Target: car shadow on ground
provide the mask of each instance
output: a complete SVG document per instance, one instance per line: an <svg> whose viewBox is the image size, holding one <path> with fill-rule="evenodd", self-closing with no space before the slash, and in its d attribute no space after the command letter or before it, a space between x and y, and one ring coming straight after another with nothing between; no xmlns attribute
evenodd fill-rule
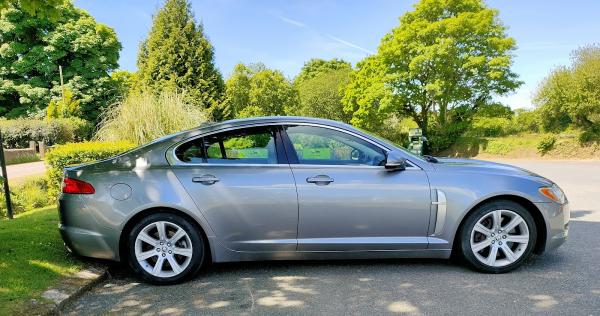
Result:
<svg viewBox="0 0 600 316"><path fill-rule="evenodd" d="M510 311L518 313L541 312L561 312L565 302L572 304L583 299L584 306L593 306L588 301L600 298L600 286L582 288L581 277L593 279L599 273L599 269L582 266L581 254L576 246L588 236L575 233L571 243L555 252L532 257L521 268L509 274L493 275L474 272L455 260L415 259L241 262L213 264L187 283L169 286L156 286L140 283L124 265L116 264L110 267L111 278L66 308L65 314L171 314L175 315L212 314L357 314L372 313L379 314L400 313L417 314L458 313L465 314L476 313L493 304L503 305L507 302L517 302ZM583 233L598 228L600 223L574 222L573 229ZM486 299L473 299L474 291ZM600 260L597 252L588 259Z"/></svg>

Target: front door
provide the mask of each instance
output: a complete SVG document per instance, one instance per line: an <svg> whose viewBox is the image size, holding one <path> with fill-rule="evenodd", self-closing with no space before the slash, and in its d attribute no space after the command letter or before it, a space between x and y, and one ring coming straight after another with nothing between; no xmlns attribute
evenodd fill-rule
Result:
<svg viewBox="0 0 600 316"><path fill-rule="evenodd" d="M293 161L291 166L296 182L299 206L298 243L298 251L343 251L425 249L427 245L427 234L431 205L429 184L426 173L416 166L410 166L404 171L388 171L383 167L386 153L384 149L358 136L339 130L323 127L298 125L285 127L287 146Z"/></svg>
<svg viewBox="0 0 600 316"><path fill-rule="evenodd" d="M240 251L296 251L297 220L298 216L297 197L293 176L287 163L276 127L264 127L244 128L210 135L192 140L179 146L174 152L179 161L173 168L175 173L206 218L219 241L230 249Z"/></svg>

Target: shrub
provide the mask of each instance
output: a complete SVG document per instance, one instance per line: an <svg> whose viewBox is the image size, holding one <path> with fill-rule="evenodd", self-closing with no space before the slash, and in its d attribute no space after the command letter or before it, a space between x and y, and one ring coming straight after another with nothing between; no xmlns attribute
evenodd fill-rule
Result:
<svg viewBox="0 0 600 316"><path fill-rule="evenodd" d="M168 92L164 92L158 96L146 93L140 94L130 94L122 101L106 110L98 131L94 137L99 140L108 141L125 140L138 145L166 135L200 125L208 120L208 116L201 108L195 107L184 102L184 95Z"/></svg>
<svg viewBox="0 0 600 316"><path fill-rule="evenodd" d="M89 122L79 118L68 118L64 119L43 120L29 119L0 120L0 129L2 130L5 146L9 148L27 148L29 145L29 141L42 141L48 145L60 144L68 142L85 140L90 138L93 127Z"/></svg>
<svg viewBox="0 0 600 316"><path fill-rule="evenodd" d="M14 215L20 213L45 206L50 205L51 201L47 195L47 181L43 178L33 178L25 180L23 183L10 187ZM6 205L4 193L2 188L0 188L0 211L0 215L6 216Z"/></svg>
<svg viewBox="0 0 600 316"><path fill-rule="evenodd" d="M474 136L491 137L496 137L505 135L510 134L512 124L511 120L503 117L477 117L473 119L471 127L471 132Z"/></svg>
<svg viewBox="0 0 600 316"><path fill-rule="evenodd" d="M539 119L539 114L535 111L533 111L522 109L515 110L515 115L513 121L513 125L515 130L519 132L540 132Z"/></svg>
<svg viewBox="0 0 600 316"><path fill-rule="evenodd" d="M50 151L46 156L46 162L48 166L47 174L48 182L48 196L54 200L60 189L63 175L63 169L68 166L105 159L116 155L126 151L134 147L132 143L126 141L108 142L95 142L70 143L58 146Z"/></svg>
<svg viewBox="0 0 600 316"><path fill-rule="evenodd" d="M551 150L554 146L556 142L556 137L552 135L547 135L540 140L537 146L537 149L542 155L546 153Z"/></svg>

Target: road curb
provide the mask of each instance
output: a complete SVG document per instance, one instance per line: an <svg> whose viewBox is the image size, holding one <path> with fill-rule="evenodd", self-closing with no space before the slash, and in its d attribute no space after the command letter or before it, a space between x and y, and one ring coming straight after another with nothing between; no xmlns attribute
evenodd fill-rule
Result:
<svg viewBox="0 0 600 316"><path fill-rule="evenodd" d="M106 279L109 275L107 265L95 264L88 264L84 269L76 273L61 280L61 283L50 288L43 292L41 296L46 300L43 302L32 300L29 305L28 314L35 315L60 315L63 307L67 304L76 299L99 283Z"/></svg>

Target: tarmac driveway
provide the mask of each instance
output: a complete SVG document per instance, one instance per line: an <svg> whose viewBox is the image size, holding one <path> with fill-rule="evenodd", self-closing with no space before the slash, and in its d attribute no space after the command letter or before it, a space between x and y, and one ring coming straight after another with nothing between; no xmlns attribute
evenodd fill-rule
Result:
<svg viewBox="0 0 600 316"><path fill-rule="evenodd" d="M126 268L118 266L112 268L113 278L102 283L66 308L65 314L171 314L175 315L194 314L281 314L292 315L325 314L329 315L352 314L360 315L373 314L489 314L518 315L536 313L562 315L600 315L600 162L538 161L506 161L546 176L558 183L568 194L572 211L569 241L555 252L533 258L522 268L511 273L500 275L479 274L450 261L438 260L379 260L239 263L214 265L195 279L184 284L160 287L143 284L128 276Z"/></svg>

